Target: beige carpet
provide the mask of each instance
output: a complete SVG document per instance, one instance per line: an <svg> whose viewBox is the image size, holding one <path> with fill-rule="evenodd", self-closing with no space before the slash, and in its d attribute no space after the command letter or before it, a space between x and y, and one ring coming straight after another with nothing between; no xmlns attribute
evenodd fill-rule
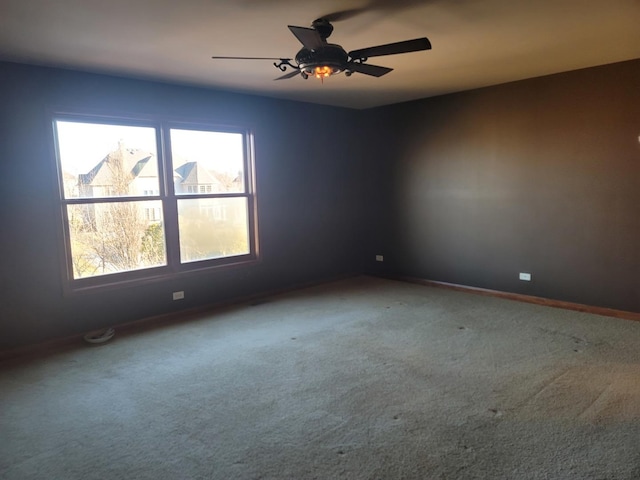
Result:
<svg viewBox="0 0 640 480"><path fill-rule="evenodd" d="M176 324L125 335L118 331L111 342L99 347L84 345L35 358L0 363L0 478L5 480L60 479L620 479L640 479L640 323L367 277L358 277L271 298L253 305L239 305Z"/></svg>

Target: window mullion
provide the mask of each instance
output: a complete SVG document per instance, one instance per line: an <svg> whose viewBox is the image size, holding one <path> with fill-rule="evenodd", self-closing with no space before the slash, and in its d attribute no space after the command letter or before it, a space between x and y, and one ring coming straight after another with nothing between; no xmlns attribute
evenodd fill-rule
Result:
<svg viewBox="0 0 640 480"><path fill-rule="evenodd" d="M160 131L162 163L163 167L163 182L165 193L163 200L163 204L167 254L168 265L175 270L180 265L179 238L178 214L173 175L174 168L169 129L166 125L162 125Z"/></svg>

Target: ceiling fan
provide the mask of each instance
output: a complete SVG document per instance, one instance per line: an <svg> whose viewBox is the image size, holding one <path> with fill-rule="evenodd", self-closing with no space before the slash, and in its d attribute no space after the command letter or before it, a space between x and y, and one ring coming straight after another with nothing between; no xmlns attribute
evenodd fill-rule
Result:
<svg viewBox="0 0 640 480"><path fill-rule="evenodd" d="M327 39L333 31L333 25L325 18L321 18L314 21L311 27L287 26L303 46L296 55L293 64L291 58L212 56L213 59L260 60L276 60L274 66L284 72L291 67L291 71L275 79L279 80L291 78L299 75L306 80L310 76L322 79L343 72L349 77L355 72L375 77L380 77L392 71L392 68L385 67L366 63L369 58L374 57L406 53L431 49L431 43L426 37L354 50L347 52L340 45L328 43Z"/></svg>

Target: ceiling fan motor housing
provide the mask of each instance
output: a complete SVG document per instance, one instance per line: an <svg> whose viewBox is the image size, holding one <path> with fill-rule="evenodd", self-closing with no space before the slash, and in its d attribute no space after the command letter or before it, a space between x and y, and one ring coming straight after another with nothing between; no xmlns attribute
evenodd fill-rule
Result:
<svg viewBox="0 0 640 480"><path fill-rule="evenodd" d="M331 74L335 74L344 70L348 62L348 55L341 46L334 44L327 44L314 50L303 48L296 55L295 59L301 71L313 76L316 72L316 68L328 67L332 70Z"/></svg>
<svg viewBox="0 0 640 480"><path fill-rule="evenodd" d="M316 20L312 23L312 27L316 30L320 36L324 41L330 36L333 31L333 27L331 23L325 19L321 18Z"/></svg>

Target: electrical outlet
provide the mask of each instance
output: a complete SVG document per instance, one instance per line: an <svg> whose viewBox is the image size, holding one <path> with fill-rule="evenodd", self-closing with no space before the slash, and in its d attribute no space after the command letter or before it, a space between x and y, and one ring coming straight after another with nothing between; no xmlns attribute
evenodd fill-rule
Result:
<svg viewBox="0 0 640 480"><path fill-rule="evenodd" d="M173 298L174 302L176 300L184 299L184 291L175 291L177 292L173 292Z"/></svg>
<svg viewBox="0 0 640 480"><path fill-rule="evenodd" d="M384 259L383 255L376 255L376 257L375 258L377 262L383 262L384 260Z"/></svg>
<svg viewBox="0 0 640 480"><path fill-rule="evenodd" d="M520 273L519 274L519 279L523 281L531 281L532 275L531 277L531 273L526 273L522 272Z"/></svg>

